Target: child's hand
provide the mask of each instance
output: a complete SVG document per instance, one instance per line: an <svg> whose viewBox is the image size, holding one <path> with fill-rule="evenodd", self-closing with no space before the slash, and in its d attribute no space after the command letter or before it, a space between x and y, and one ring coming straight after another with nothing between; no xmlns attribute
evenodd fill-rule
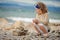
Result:
<svg viewBox="0 0 60 40"><path fill-rule="evenodd" d="M39 22L36 18L35 20L34 18L33 23L38 24Z"/></svg>

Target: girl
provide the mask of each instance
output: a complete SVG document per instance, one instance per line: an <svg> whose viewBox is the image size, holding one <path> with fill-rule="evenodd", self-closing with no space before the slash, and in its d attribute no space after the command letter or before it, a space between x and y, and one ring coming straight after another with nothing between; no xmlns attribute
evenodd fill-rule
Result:
<svg viewBox="0 0 60 40"><path fill-rule="evenodd" d="M43 36L47 36L48 34L48 30L47 26L49 21L47 12L47 8L45 4L41 2L37 2L36 7L35 5L36 10L37 14L36 12L36 17L33 21L33 23L34 27L38 34L42 34Z"/></svg>

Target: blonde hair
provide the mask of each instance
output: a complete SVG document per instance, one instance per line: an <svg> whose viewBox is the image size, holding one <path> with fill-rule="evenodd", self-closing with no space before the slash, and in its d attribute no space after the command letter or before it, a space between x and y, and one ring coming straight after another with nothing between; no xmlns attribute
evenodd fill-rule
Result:
<svg viewBox="0 0 60 40"><path fill-rule="evenodd" d="M41 9L43 13L47 13L47 8L45 4L41 2L37 2L36 5L37 5L41 8L38 9Z"/></svg>

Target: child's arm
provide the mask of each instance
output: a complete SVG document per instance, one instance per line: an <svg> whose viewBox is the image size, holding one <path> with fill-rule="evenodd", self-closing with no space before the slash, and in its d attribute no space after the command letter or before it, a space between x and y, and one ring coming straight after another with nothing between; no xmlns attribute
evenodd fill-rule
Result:
<svg viewBox="0 0 60 40"><path fill-rule="evenodd" d="M36 18L35 20L34 18L33 23L38 24L39 22Z"/></svg>
<svg viewBox="0 0 60 40"><path fill-rule="evenodd" d="M45 17L44 23L46 26L49 22L48 14L46 12Z"/></svg>

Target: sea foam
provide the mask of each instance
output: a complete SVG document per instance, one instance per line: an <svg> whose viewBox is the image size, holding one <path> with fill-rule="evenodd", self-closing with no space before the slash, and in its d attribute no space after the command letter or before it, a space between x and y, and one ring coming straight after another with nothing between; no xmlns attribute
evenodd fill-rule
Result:
<svg viewBox="0 0 60 40"><path fill-rule="evenodd" d="M7 17L7 19L10 19L14 21L19 21L19 20L27 22L33 22L31 21L35 18L27 18L15 17ZM60 23L60 20L54 19L49 19L49 22L52 23Z"/></svg>

